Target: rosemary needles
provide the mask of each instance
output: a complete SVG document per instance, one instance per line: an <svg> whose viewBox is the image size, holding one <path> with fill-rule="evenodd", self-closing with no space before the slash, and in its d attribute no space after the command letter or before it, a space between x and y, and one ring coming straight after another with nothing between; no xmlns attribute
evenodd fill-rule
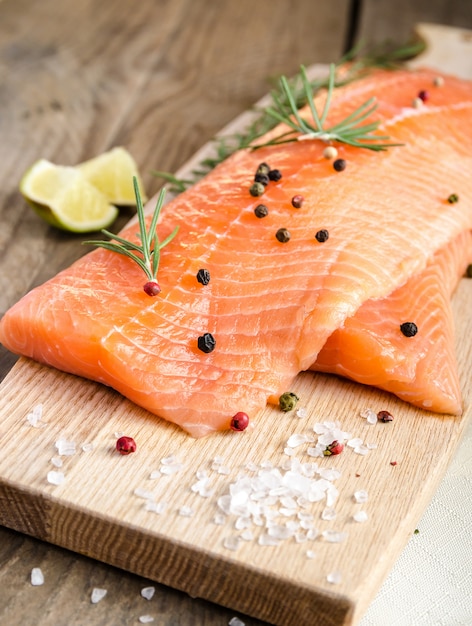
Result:
<svg viewBox="0 0 472 626"><path fill-rule="evenodd" d="M144 291L151 296L156 296L161 290L157 280L160 257L160 250L166 246L176 235L178 231L178 226L160 243L157 231L157 224L164 201L165 195L165 188L160 191L148 230L146 226L143 205L136 177L132 177L136 199L139 228L138 237L140 241L140 245L125 239L104 229L101 232L113 241L91 240L82 242L87 245L93 245L124 255L136 262L144 272L148 280L143 287Z"/></svg>
<svg viewBox="0 0 472 626"><path fill-rule="evenodd" d="M326 126L326 120L330 109L332 97L335 86L335 65L331 63L325 102L322 111L318 111L314 101L314 94L304 66L300 67L300 76L305 97L312 117L312 122L301 116L297 103L297 99L287 79L283 76L280 81L281 87L281 92L289 106L287 107L277 95L273 99L273 106L266 109L266 113L280 123L287 125L291 129L264 143L250 146L255 149L265 146L274 145L302 140L318 139L327 142L335 141L357 147L377 151L381 151L400 144L388 143L389 136L374 134L381 122L376 121L364 123L378 107L374 98L370 98L341 121L331 126Z"/></svg>

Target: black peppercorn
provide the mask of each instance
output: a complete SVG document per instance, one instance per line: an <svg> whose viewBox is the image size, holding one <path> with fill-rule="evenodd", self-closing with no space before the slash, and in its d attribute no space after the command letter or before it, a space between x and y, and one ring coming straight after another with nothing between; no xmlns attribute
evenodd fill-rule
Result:
<svg viewBox="0 0 472 626"><path fill-rule="evenodd" d="M340 172L346 169L347 164L345 160L343 159L336 159L333 163L333 168L338 172Z"/></svg>
<svg viewBox="0 0 472 626"><path fill-rule="evenodd" d="M269 178L267 174L260 173L256 173L254 180L259 183L264 184L262 185L267 186L269 183Z"/></svg>
<svg viewBox="0 0 472 626"><path fill-rule="evenodd" d="M205 353L209 353L213 351L217 342L211 333L206 333L202 336L198 336L198 347L201 351Z"/></svg>
<svg viewBox="0 0 472 626"><path fill-rule="evenodd" d="M290 240L291 236L290 232L285 228L280 228L276 233L276 237L279 242L284 243L288 242Z"/></svg>
<svg viewBox="0 0 472 626"><path fill-rule="evenodd" d="M268 214L268 208L267 206L263 204L259 204L254 210L254 214L259 218L263 218L267 216Z"/></svg>
<svg viewBox="0 0 472 626"><path fill-rule="evenodd" d="M264 163L260 163L256 171L256 175L259 174L269 175L270 167L267 163L263 162Z"/></svg>
<svg viewBox="0 0 472 626"><path fill-rule="evenodd" d="M268 172L269 179L272 181L277 182L282 178L282 173L277 169L273 169Z"/></svg>
<svg viewBox="0 0 472 626"><path fill-rule="evenodd" d="M329 236L329 234L328 230L324 229L320 230L315 234L315 236L316 240L321 243L322 243L328 240Z"/></svg>
<svg viewBox="0 0 472 626"><path fill-rule="evenodd" d="M411 322L405 322L400 325L400 329L403 334L407 337L412 337L416 335L418 331L418 329L415 323Z"/></svg>
<svg viewBox="0 0 472 626"><path fill-rule="evenodd" d="M202 284L203 285L207 285L210 281L210 272L206 269L201 268L197 273L196 277L198 282Z"/></svg>

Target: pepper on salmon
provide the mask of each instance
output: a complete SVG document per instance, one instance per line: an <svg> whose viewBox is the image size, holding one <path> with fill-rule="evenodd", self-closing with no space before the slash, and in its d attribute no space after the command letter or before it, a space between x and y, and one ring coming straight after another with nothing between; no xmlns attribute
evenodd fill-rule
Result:
<svg viewBox="0 0 472 626"><path fill-rule="evenodd" d="M443 88L433 89L435 73L424 71L379 71L334 93L327 121L335 123L372 95L379 104L374 116L380 123L379 131L399 146L379 153L338 143L338 157L346 163L340 172L322 155L326 144L316 139L237 152L164 208L157 228L162 241L178 226L178 235L161 252L159 275L160 294L152 299L142 291L142 271L129 259L103 249L95 250L23 298L6 313L0 323L0 341L10 350L74 374L105 383L155 414L177 424L196 437L230 428L231 418L240 410L252 417L270 401L275 401L299 372L312 366L329 338L368 301L386 298L415 276L420 275L436 253L472 227L472 158L469 147L472 136L472 84L446 75ZM263 201L269 212L262 220L253 213L262 200L248 192L261 160L280 171L283 177L264 186ZM414 109L412 102L419 91L426 88L432 91L427 105ZM199 349L199 338L207 333L214 339L214 349L207 353ZM202 267L210 273L211 281L204 286L195 278ZM304 197L301 208L294 208L291 201L296 194ZM135 223L119 234L133 240ZM291 235L284 243L275 236L283 228ZM330 235L321 242L315 235L323 229ZM461 201L451 204L446 200L454 192ZM455 362L446 355L447 367L455 368Z"/></svg>

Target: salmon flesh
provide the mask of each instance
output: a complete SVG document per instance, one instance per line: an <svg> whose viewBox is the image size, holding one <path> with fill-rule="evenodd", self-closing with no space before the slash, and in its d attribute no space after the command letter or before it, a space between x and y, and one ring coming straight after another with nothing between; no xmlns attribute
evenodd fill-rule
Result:
<svg viewBox="0 0 472 626"><path fill-rule="evenodd" d="M264 406L289 389L297 373L312 368L339 373L391 391L421 407L442 412L461 413L449 299L469 254L472 223L472 83L445 75L442 87L436 84L437 73L426 70L377 71L334 92L327 122L334 125L372 96L379 105L372 117L381 122L378 132L401 146L378 152L337 143L338 157L346 161L346 169L337 172L323 154L325 144L317 139L236 152L195 185L165 206L157 228L161 241L179 225L179 234L162 250L158 278L162 292L151 298L141 289L146 279L141 269L128 258L103 249L95 249L50 280L27 294L4 315L0 323L0 341L10 350L59 369L109 385L140 406L176 424L196 438L229 427L232 416L241 410L254 419ZM261 161L282 172L281 180L269 182L262 197L254 198L248 191ZM208 333L216 341L212 352L201 351L198 339ZM415 322L419 332L408 338L399 330L402 322ZM434 397L431 389L446 371L449 379ZM136 240L136 223L122 230L121 237ZM411 354L429 342L435 346L415 361ZM195 278L200 269L208 270L211 280L205 286ZM419 92L427 90L430 98L420 107L413 106ZM268 215L261 220L253 211L261 202L268 207ZM275 235L279 229L287 229L290 238L282 243ZM291 198L303 195L302 207L294 208ZM324 229L330 236L321 242L314 235ZM454 193L460 201L447 202Z"/></svg>

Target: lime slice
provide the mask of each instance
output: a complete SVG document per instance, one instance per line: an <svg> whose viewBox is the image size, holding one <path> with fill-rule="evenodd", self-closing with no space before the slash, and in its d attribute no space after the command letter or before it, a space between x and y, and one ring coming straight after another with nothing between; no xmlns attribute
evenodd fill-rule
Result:
<svg viewBox="0 0 472 626"><path fill-rule="evenodd" d="M139 188L142 200L145 201L146 199L136 163L127 150L121 147L117 147L109 151L82 163L77 166L87 179L87 180L108 197L110 202L117 205L136 205L136 200L133 183L133 177L137 178Z"/></svg>
<svg viewBox="0 0 472 626"><path fill-rule="evenodd" d="M58 166L42 158L34 164L24 175L20 183L20 191L40 217L52 225L66 231L77 232L92 232L109 226L116 218L118 214L118 209L110 203L108 197L88 181L80 169L74 167Z"/></svg>

